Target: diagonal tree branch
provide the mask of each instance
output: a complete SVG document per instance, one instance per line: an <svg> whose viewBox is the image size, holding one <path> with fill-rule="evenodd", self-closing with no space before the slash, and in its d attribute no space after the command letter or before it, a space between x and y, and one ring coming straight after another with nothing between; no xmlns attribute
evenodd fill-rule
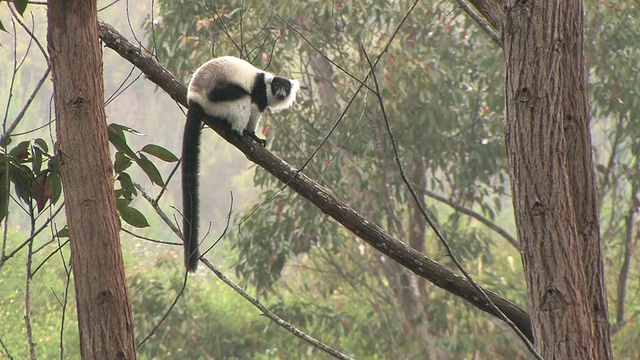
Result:
<svg viewBox="0 0 640 360"><path fill-rule="evenodd" d="M501 30L504 17L504 6L503 1L495 0L466 0L470 3L486 18L494 29Z"/></svg>
<svg viewBox="0 0 640 360"><path fill-rule="evenodd" d="M458 4L467 14L470 17L480 26L498 46L502 47L502 41L499 35L472 9L469 6L464 0L455 0ZM499 29L499 26L491 24L495 27Z"/></svg>
<svg viewBox="0 0 640 360"><path fill-rule="evenodd" d="M237 147L251 161L262 167L312 203L324 213L332 217L350 231L387 256L437 286L467 301L479 309L495 316L498 316L481 297L479 292L473 287L471 283L450 269L432 260L399 240L394 238L377 224L358 213L348 205L292 166L265 148L250 140L246 140L228 132L216 122L205 118L205 123L231 144ZM149 79L171 95L170 96L186 107L186 87L157 61L151 55L142 53L139 47L129 41L108 24L100 20L99 25L100 37L107 47L111 48L146 74ZM485 291L491 300L529 339L533 340L530 318L526 311L486 288Z"/></svg>

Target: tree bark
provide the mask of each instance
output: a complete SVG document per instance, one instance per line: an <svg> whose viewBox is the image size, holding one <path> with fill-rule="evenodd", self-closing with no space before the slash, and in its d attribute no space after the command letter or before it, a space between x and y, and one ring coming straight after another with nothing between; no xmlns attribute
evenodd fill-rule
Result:
<svg viewBox="0 0 640 360"><path fill-rule="evenodd" d="M506 138L511 174L514 207L526 279L528 284L530 308L536 346L545 359L611 359L607 306L597 211L595 175L592 162L587 93L587 79L583 48L583 1L546 0L542 1L507 1L503 34L506 68Z"/></svg>
<svg viewBox="0 0 640 360"><path fill-rule="evenodd" d="M588 96L588 72L584 52L584 10L582 1L560 3L567 8L564 23L565 35L561 42L563 55L561 59L563 71L562 98L568 100L564 105L563 128L567 146L567 169L572 203L574 207L579 240L582 247L582 259L585 267L586 295L589 310L594 314L592 319L596 338L600 341L596 346L597 359L612 359L610 343L610 327L602 245L600 234L597 183L593 161Z"/></svg>
<svg viewBox="0 0 640 360"><path fill-rule="evenodd" d="M52 65L56 115L58 149L71 248L71 259L76 293L81 355L85 359L135 359L132 317L119 238L119 224L116 208L104 104L104 92L102 78L102 56L98 38L96 1L78 0L48 2L48 43Z"/></svg>

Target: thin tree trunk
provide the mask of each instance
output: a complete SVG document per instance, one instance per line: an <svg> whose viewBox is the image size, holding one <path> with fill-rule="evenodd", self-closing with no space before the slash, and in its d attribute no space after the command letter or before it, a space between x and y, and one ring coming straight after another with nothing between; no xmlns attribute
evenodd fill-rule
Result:
<svg viewBox="0 0 640 360"><path fill-rule="evenodd" d="M104 105L104 92L102 78L102 55L98 40L96 0L57 0L48 2L48 18L49 24L48 43L52 64L55 99L58 149L71 248L71 255L77 303L81 356L85 359L135 359L132 317L119 239L119 224L116 209Z"/></svg>
<svg viewBox="0 0 640 360"><path fill-rule="evenodd" d="M536 346L545 359L611 359L607 308L597 211L595 178L592 161L588 111L586 72L583 50L583 1L548 0L544 1L512 1L507 2L503 35L506 67L507 120L506 137L511 174L514 207L526 278L529 290L530 310Z"/></svg>

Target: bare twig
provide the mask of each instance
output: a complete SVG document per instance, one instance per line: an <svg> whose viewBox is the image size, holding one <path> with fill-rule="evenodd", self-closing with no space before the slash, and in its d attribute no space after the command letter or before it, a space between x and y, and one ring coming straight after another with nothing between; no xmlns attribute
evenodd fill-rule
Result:
<svg viewBox="0 0 640 360"><path fill-rule="evenodd" d="M122 0L113 0L113 1L105 5L97 10L99 12L103 11L121 1ZM151 13L153 14L153 10ZM154 3L153 0L152 3Z"/></svg>
<svg viewBox="0 0 640 360"><path fill-rule="evenodd" d="M134 182L133 184L136 189L140 191L141 195L148 201L155 211L167 225L179 238L183 235L180 230L169 218L159 206L157 201L154 200L145 190L140 184Z"/></svg>
<svg viewBox="0 0 640 360"><path fill-rule="evenodd" d="M4 132L6 133L8 116L12 101L13 97L13 92L18 65L17 56L17 33L15 25L15 21L12 21L13 31L13 40L15 45L13 51L13 65L11 79L9 83L7 101L3 118L3 124L2 124ZM4 139L6 138L4 135L0 138L2 146L6 147Z"/></svg>
<svg viewBox="0 0 640 360"><path fill-rule="evenodd" d="M105 107L109 105L119 96L123 93L139 79L142 75L142 73L137 74L130 82L129 80L133 75L134 70L136 70L136 66L131 66L130 70L126 77L122 80L116 89L109 95L105 101Z"/></svg>
<svg viewBox="0 0 640 360"><path fill-rule="evenodd" d="M152 206L156 213L175 234L180 238L182 238L182 234L179 229L169 218L160 207L157 202L144 190L141 185L134 183L134 187L138 190L144 199ZM150 332L137 346L137 350L141 348L145 344L147 340L153 336L157 330L166 319L170 313L175 307L179 299L183 295L188 279L188 272L185 271L185 273L182 285L177 295L174 300L158 323L153 328Z"/></svg>
<svg viewBox="0 0 640 360"><path fill-rule="evenodd" d="M0 138L0 144L3 144L15 129L22 119L23 119L26 112L44 83L48 78L50 71L50 65L49 63L46 70L22 108L10 125L6 128L4 132Z"/></svg>
<svg viewBox="0 0 640 360"><path fill-rule="evenodd" d="M30 227L31 234L30 235L31 241L29 241L28 250L26 269L25 299L25 326L29 345L30 357L31 360L36 360L36 344L34 340L32 327L31 314L31 293L32 269L33 241L35 226L35 218L33 210L33 205L29 203Z"/></svg>
<svg viewBox="0 0 640 360"><path fill-rule="evenodd" d="M330 347L324 343L310 336L298 329L296 327L284 320L264 306L261 302L249 294L227 277L210 263L207 259L201 258L201 262L203 263L213 272L226 284L247 300L264 314L268 318L277 324L301 339L321 350L339 359L352 359L352 358Z"/></svg>
<svg viewBox="0 0 640 360"><path fill-rule="evenodd" d="M469 6L464 0L455 0L462 9L480 26L499 47L503 48L502 41L500 38L486 21L485 21L472 9Z"/></svg>
<svg viewBox="0 0 640 360"><path fill-rule="evenodd" d="M505 230L494 223L480 214L472 210L459 205L448 199L444 197L425 189L424 191L425 195L449 206L461 213L473 218L482 223L486 226L500 235L508 241L512 245L517 249L520 248L519 244L515 238Z"/></svg>
<svg viewBox="0 0 640 360"><path fill-rule="evenodd" d="M66 312L68 303L69 290L71 275L71 267L67 265L67 261L64 257L62 251L60 253L61 262L62 262L66 277L65 288L62 301L60 304L62 308L62 315L60 321L60 333L59 340L60 356L60 360L64 360L64 329L66 316ZM60 243L60 239L58 236L58 243L60 249L62 246Z"/></svg>
<svg viewBox="0 0 640 360"><path fill-rule="evenodd" d="M171 312L176 306L178 301L182 296L186 287L188 276L188 272L185 271L185 273L181 287L177 295L174 299L172 303L157 324L153 328L149 333L136 347L137 352L154 334L157 330L166 319Z"/></svg>
<svg viewBox="0 0 640 360"><path fill-rule="evenodd" d="M158 194L155 198L154 200L156 203L159 202L166 190L168 185L173 177L177 171L182 162L181 160L177 162L167 177L165 182L165 186L163 186Z"/></svg>
<svg viewBox="0 0 640 360"><path fill-rule="evenodd" d="M0 339L0 345L4 351L4 355L5 355L11 360L13 360L13 358L9 351L5 345L1 338Z"/></svg>
<svg viewBox="0 0 640 360"><path fill-rule="evenodd" d="M32 41L34 41L36 45L45 59L47 63L50 63L47 51L45 50L45 46L43 46L39 40L35 35L32 30L27 27L20 19L20 16L16 12L14 8L10 4L10 0L7 4L15 20L27 33ZM34 19L33 14L31 14L32 25L33 27L35 23Z"/></svg>
<svg viewBox="0 0 640 360"><path fill-rule="evenodd" d="M601 201L605 195L610 183L612 175L612 171L617 155L618 157L619 147L624 138L624 134L623 127L626 122L624 118L619 116L616 126L615 134L611 146L610 154L603 174L603 178L602 183L598 186L599 192L598 200Z"/></svg>
<svg viewBox="0 0 640 360"><path fill-rule="evenodd" d="M15 11L11 2L6 3L13 16L12 20L18 23L30 37L30 42L33 41L39 48L47 64L47 68L28 99L25 103L21 110L11 124L6 128L6 120L11 99L14 81L15 76L18 70L18 67L16 63L16 52L17 45L14 49L14 66L9 93L8 102L4 122L4 131L0 139L0 144L4 144L7 138L13 131L23 118L27 110L44 83L48 78L50 71L50 64L48 56L43 46L34 34L20 19L20 18ZM14 40L15 42L16 30L14 24Z"/></svg>
<svg viewBox="0 0 640 360"><path fill-rule="evenodd" d="M175 234L180 238L182 238L182 234L179 229L169 218L160 207L157 201L152 198L144 189L142 186L134 182L133 185L140 193L145 200L152 206L156 213ZM188 280L188 272L185 271L182 285L178 293L171 304L158 323L153 328L147 336L137 345L136 350L138 350L154 335L157 330L166 319L170 313L175 307L178 301L183 294Z"/></svg>
<svg viewBox="0 0 640 360"><path fill-rule="evenodd" d="M346 75L354 80L359 83L360 87L364 87L373 92L373 90L366 84L367 78L366 76L364 80L360 79L347 70L327 56L322 50L317 47L292 25L285 19L281 17L278 13L274 11L275 15L283 22L287 25L287 27L293 31L316 52L335 67L341 71ZM413 10L417 4L418 0L417 0L410 9L405 15L392 37L388 42L387 47L391 42L408 16ZM357 94L360 89L358 89Z"/></svg>
<svg viewBox="0 0 640 360"><path fill-rule="evenodd" d="M20 245L10 253L6 256L3 256L0 260L0 269L6 261L11 258L17 253L25 246L36 237L39 233L48 228L49 223L53 220L64 207L64 204L61 204L59 208L47 219L43 225L39 228L28 238Z"/></svg>
<svg viewBox="0 0 640 360"><path fill-rule="evenodd" d="M179 238L182 238L182 234L178 227L173 223L160 207L157 201L148 194L140 184L134 182L133 185L140 193L145 200L149 203L164 222ZM160 320L143 340L137 345L136 350L138 350L154 335L157 330L166 319L170 313L175 307L178 301L183 294L188 280L188 272L185 271L185 273L181 287L178 293L169 307ZM171 245L175 245L175 243L171 243Z"/></svg>
<svg viewBox="0 0 640 360"><path fill-rule="evenodd" d="M180 243L176 242L166 241L154 239L137 234L125 228L121 228L121 232L122 231L136 238L158 244L166 245L179 246L183 246L183 244L181 241Z"/></svg>
<svg viewBox="0 0 640 360"><path fill-rule="evenodd" d="M627 285L632 255L634 251L633 241L636 239L635 235L635 217L637 210L637 198L639 185L637 181L633 181L631 187L629 199L630 199L628 214L625 218L624 251L623 260L618 278L617 288L616 321L616 325L625 323L625 308ZM632 169L638 169L640 159L636 156Z"/></svg>
<svg viewBox="0 0 640 360"><path fill-rule="evenodd" d="M59 252L61 253L62 248L68 244L69 240L67 239L64 243L60 244L58 241L58 247L48 255L45 258L37 267L33 270L32 275L35 275L48 261L50 259L57 253Z"/></svg>
<svg viewBox="0 0 640 360"><path fill-rule="evenodd" d="M229 209L226 220L225 226L221 234L216 241L203 252L201 253L200 258L204 258L205 255L215 247L224 236L227 232L231 221L232 212L234 203L233 192L230 192L230 204Z"/></svg>

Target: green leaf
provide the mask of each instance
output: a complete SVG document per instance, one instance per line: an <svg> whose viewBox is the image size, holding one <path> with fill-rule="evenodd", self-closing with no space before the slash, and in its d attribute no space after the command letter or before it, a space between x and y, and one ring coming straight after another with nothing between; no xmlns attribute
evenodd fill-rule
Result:
<svg viewBox="0 0 640 360"><path fill-rule="evenodd" d="M44 139L40 138L36 138L35 140L34 138L34 147L39 149L44 154L48 154L49 150L48 145Z"/></svg>
<svg viewBox="0 0 640 360"><path fill-rule="evenodd" d="M137 196L137 191L133 184L133 181L128 173L123 172L118 175L117 179L119 182L121 187L120 191L120 195L125 199L131 200L135 194Z"/></svg>
<svg viewBox="0 0 640 360"><path fill-rule="evenodd" d="M152 182L162 187L164 186L164 182L160 173L155 165L144 155L140 153L140 157L137 163L147 175Z"/></svg>
<svg viewBox="0 0 640 360"><path fill-rule="evenodd" d="M0 222L5 218L8 212L9 196L9 185L6 181L6 172L0 172Z"/></svg>
<svg viewBox="0 0 640 360"><path fill-rule="evenodd" d="M152 144L148 144L143 147L141 151L149 154L158 158L163 161L168 162L176 162L180 159L171 152L165 148L158 145Z"/></svg>
<svg viewBox="0 0 640 360"><path fill-rule="evenodd" d="M23 200L27 203L33 198L32 187L34 178L33 174L29 168L23 165L17 164L13 164L10 169L10 180L14 183L17 196Z"/></svg>
<svg viewBox="0 0 640 360"><path fill-rule="evenodd" d="M62 229L57 232L55 236L57 237L68 238L69 236L68 227L65 225Z"/></svg>
<svg viewBox="0 0 640 360"><path fill-rule="evenodd" d="M109 140L114 147L119 151L123 152L131 158L133 159L137 159L135 152L131 149L127 143L126 138L123 131L122 126L113 124L108 126L108 134Z"/></svg>
<svg viewBox="0 0 640 360"><path fill-rule="evenodd" d="M5 136L7 137L3 140L5 141L0 142L0 147L7 147L11 144L13 140L12 141L12 136ZM4 30L4 28L2 28L2 24L0 21L0 30ZM0 46L1 48L1 44L0 42Z"/></svg>
<svg viewBox="0 0 640 360"><path fill-rule="evenodd" d="M38 213L41 213L44 208L46 204L50 199L50 194L51 194L50 190L47 186L47 171L36 177L36 179L32 192L36 202Z"/></svg>
<svg viewBox="0 0 640 360"><path fill-rule="evenodd" d="M56 172L50 172L47 178L47 187L50 192L50 200L52 204L55 204L60 197L62 193L62 185L61 181L60 174Z"/></svg>
<svg viewBox="0 0 640 360"><path fill-rule="evenodd" d="M122 125L114 123L113 123L108 126L109 128L114 130L119 133L123 134L123 132L127 132L132 133L132 134L141 136L144 135L144 134L132 128Z"/></svg>
<svg viewBox="0 0 640 360"><path fill-rule="evenodd" d="M37 141L34 141L32 148L31 146L32 152L32 168L34 173L36 177L42 173L42 169L43 157L46 153L46 152L40 145ZM41 140L43 139L38 139Z"/></svg>
<svg viewBox="0 0 640 360"><path fill-rule="evenodd" d="M4 26L0 20L0 31L2 31L7 32Z"/></svg>
<svg viewBox="0 0 640 360"><path fill-rule="evenodd" d="M129 205L130 201L128 200L119 199L117 202L117 207L120 213L121 218L127 223L132 226L139 228L149 227L149 224L146 218L141 212L134 208Z"/></svg>
<svg viewBox="0 0 640 360"><path fill-rule="evenodd" d="M115 173L121 173L127 169L132 165L132 159L125 154L124 152L118 151L115 155L114 169Z"/></svg>
<svg viewBox="0 0 640 360"><path fill-rule="evenodd" d="M53 156L55 157L50 158L48 162L48 170L54 173L60 174L60 168L59 159L57 156Z"/></svg>
<svg viewBox="0 0 640 360"><path fill-rule="evenodd" d="M23 14L26 9L28 2L28 0L14 0L14 3L17 11L20 15L24 15Z"/></svg>
<svg viewBox="0 0 640 360"><path fill-rule="evenodd" d="M12 157L20 162L26 162L29 157L29 155L30 141L22 141L17 145L13 148L11 149L9 153Z"/></svg>
<svg viewBox="0 0 640 360"><path fill-rule="evenodd" d="M131 200L127 199L117 199L116 202L117 208L119 212L122 208L129 206L129 205L131 202Z"/></svg>

